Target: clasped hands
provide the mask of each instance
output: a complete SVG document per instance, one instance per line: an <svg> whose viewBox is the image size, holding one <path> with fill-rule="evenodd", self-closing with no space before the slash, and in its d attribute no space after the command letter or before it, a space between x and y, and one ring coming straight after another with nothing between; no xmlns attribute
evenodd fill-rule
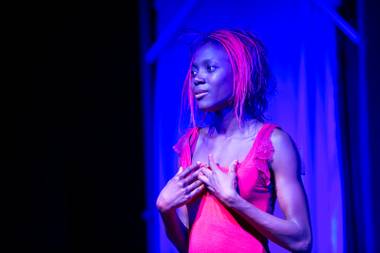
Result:
<svg viewBox="0 0 380 253"><path fill-rule="evenodd" d="M226 204L228 203L238 195L237 188L236 167L238 163L236 160L231 163L227 173L222 172L218 167L214 160L213 156L210 154L208 158L209 160L208 164L206 164L199 162L184 169L181 166L173 178L169 180L165 187L161 191L157 199L156 206L162 213L179 207L190 202L201 194L205 188L215 196L222 202Z"/></svg>

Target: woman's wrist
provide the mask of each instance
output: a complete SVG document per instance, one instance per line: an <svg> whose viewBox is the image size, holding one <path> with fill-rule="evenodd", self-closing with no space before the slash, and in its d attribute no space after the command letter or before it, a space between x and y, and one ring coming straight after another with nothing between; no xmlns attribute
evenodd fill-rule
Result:
<svg viewBox="0 0 380 253"><path fill-rule="evenodd" d="M233 193L226 195L223 197L222 202L227 206L232 208L239 202L241 198L240 196L237 192L233 192Z"/></svg>

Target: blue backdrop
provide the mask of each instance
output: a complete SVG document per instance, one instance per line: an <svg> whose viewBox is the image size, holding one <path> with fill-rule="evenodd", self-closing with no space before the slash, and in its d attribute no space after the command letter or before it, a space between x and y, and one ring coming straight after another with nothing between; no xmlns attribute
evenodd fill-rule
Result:
<svg viewBox="0 0 380 253"><path fill-rule="evenodd" d="M179 136L178 129L181 89L188 65L189 55L188 44L194 32L205 32L215 28L232 27L247 29L256 34L266 45L270 65L277 84L277 95L271 98L267 115L269 120L279 125L293 137L299 149L303 165L304 174L303 179L310 204L313 234L313 252L343 252L343 230L340 151L339 142L339 127L336 97L339 93L337 82L336 35L335 25L326 13L311 1L232 1L222 0L197 1L193 0L183 1L155 0L157 20L158 39L146 56L147 62L155 62L156 66L155 82L153 95L154 107L152 127L153 135L146 143L153 147L147 167L147 212L149 252L176 252L166 236L158 213L155 208L155 200L159 191L176 171L176 158L172 148ZM337 1L325 1L325 7L333 9L337 6ZM287 252L274 244L269 244L273 252ZM275 214L281 216L281 210L276 208Z"/></svg>

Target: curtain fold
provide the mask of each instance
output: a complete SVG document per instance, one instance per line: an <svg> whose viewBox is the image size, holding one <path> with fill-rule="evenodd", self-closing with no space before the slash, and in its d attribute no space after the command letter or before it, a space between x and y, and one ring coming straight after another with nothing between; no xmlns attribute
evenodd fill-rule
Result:
<svg viewBox="0 0 380 253"><path fill-rule="evenodd" d="M157 72L155 86L155 114L154 127L155 163L152 169L157 171L158 192L175 172L175 155L171 148L178 137L179 100L188 62L188 48L182 39L187 31L206 31L221 27L237 27L247 29L258 35L263 41L267 49L271 68L277 83L277 95L271 98L268 113L269 120L281 126L295 141L300 153L304 175L302 177L308 197L314 238L313 245L313 252L343 252L342 205L340 150L338 144L340 133L337 106L337 74L336 31L333 23L317 8L308 1L272 1L268 3L261 1L241 1L237 4L230 1L210 1L199 3L194 11L189 14L181 29L174 34L172 39L160 53L157 63ZM176 252L166 237L162 225L156 230L160 243L155 252ZM167 17L173 10L168 11L159 3L162 8L157 9L158 27L164 28L168 21ZM271 243L271 253L288 252ZM283 216L277 206L276 215ZM157 212L156 221L160 219ZM330 1L334 7L335 1Z"/></svg>

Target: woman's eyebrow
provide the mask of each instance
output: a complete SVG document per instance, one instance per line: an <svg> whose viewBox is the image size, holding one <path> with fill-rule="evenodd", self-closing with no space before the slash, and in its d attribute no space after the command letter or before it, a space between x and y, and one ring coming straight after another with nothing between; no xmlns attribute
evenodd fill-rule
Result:
<svg viewBox="0 0 380 253"><path fill-rule="evenodd" d="M215 64L216 62L215 60L209 59L206 59L202 60L199 64L200 65L204 65ZM194 63L193 61L192 66L194 67L198 67L198 64L199 63Z"/></svg>

